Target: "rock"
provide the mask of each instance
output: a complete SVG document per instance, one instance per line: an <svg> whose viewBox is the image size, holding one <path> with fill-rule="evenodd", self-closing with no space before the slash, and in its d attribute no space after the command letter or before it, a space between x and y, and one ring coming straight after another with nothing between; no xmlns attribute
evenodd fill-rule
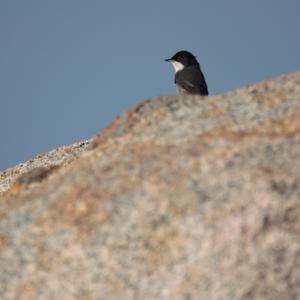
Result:
<svg viewBox="0 0 300 300"><path fill-rule="evenodd" d="M300 299L300 72L236 90L225 95L212 97L188 96L161 97L141 103L121 116L92 140L92 145L69 163L53 169L42 168L21 177L16 176L7 181L5 172L1 178L6 187L0 202L0 299L221 299Z"/></svg>
<svg viewBox="0 0 300 300"><path fill-rule="evenodd" d="M58 148L54 150L44 154L40 154L26 162L18 164L16 167L7 169L2 171L0 169L0 195L12 188L12 184L15 187L20 184L28 184L34 181L40 181L36 176L46 177L55 169L61 166L65 166L69 164L75 160L90 147L90 141L86 140L81 142L76 143L70 146L66 146ZM35 179L33 178L35 175Z"/></svg>

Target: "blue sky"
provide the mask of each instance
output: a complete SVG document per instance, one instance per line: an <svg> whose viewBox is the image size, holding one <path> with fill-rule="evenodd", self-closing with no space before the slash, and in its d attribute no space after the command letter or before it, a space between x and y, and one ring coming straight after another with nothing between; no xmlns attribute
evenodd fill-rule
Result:
<svg viewBox="0 0 300 300"><path fill-rule="evenodd" d="M197 57L205 74L210 94L215 95L282 74L300 70L300 41L299 37L300 21L300 0L274 0L180 1L176 0L152 1L48 0L0 0L0 35L1 39L0 58L0 169L11 167L40 153L93 136L120 114L139 101L161 95L171 95L176 93L172 67L164 59L183 49L193 52Z"/></svg>

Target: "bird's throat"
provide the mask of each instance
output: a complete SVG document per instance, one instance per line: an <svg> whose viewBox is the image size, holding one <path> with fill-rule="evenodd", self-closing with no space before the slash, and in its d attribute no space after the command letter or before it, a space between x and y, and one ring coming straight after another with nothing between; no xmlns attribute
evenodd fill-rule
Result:
<svg viewBox="0 0 300 300"><path fill-rule="evenodd" d="M174 60L172 61L171 62L175 70L175 74L176 73L184 68L184 65L181 63Z"/></svg>

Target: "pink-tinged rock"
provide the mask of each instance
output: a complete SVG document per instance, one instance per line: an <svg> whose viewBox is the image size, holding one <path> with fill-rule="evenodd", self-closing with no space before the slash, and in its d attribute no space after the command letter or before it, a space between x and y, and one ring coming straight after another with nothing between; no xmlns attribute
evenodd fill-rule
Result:
<svg viewBox="0 0 300 300"><path fill-rule="evenodd" d="M36 157L36 170L31 166L19 173L3 172L0 184L5 182L0 202L0 299L208 299L213 300L264 299L300 299L300 73L294 73L215 97L186 96L162 97L142 102L118 118L92 140L92 146L86 147L75 157L63 164L60 156L45 164Z"/></svg>

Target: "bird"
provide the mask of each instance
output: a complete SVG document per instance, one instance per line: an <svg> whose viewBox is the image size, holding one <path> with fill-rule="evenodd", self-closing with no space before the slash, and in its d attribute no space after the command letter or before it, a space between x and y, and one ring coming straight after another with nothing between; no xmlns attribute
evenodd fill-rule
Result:
<svg viewBox="0 0 300 300"><path fill-rule="evenodd" d="M208 90L206 82L204 75L201 70L200 65L194 55L188 51L182 50L173 55L170 59L165 59L165 61L172 63L175 70L175 83L177 87L178 94L180 95L193 94L208 95Z"/></svg>

